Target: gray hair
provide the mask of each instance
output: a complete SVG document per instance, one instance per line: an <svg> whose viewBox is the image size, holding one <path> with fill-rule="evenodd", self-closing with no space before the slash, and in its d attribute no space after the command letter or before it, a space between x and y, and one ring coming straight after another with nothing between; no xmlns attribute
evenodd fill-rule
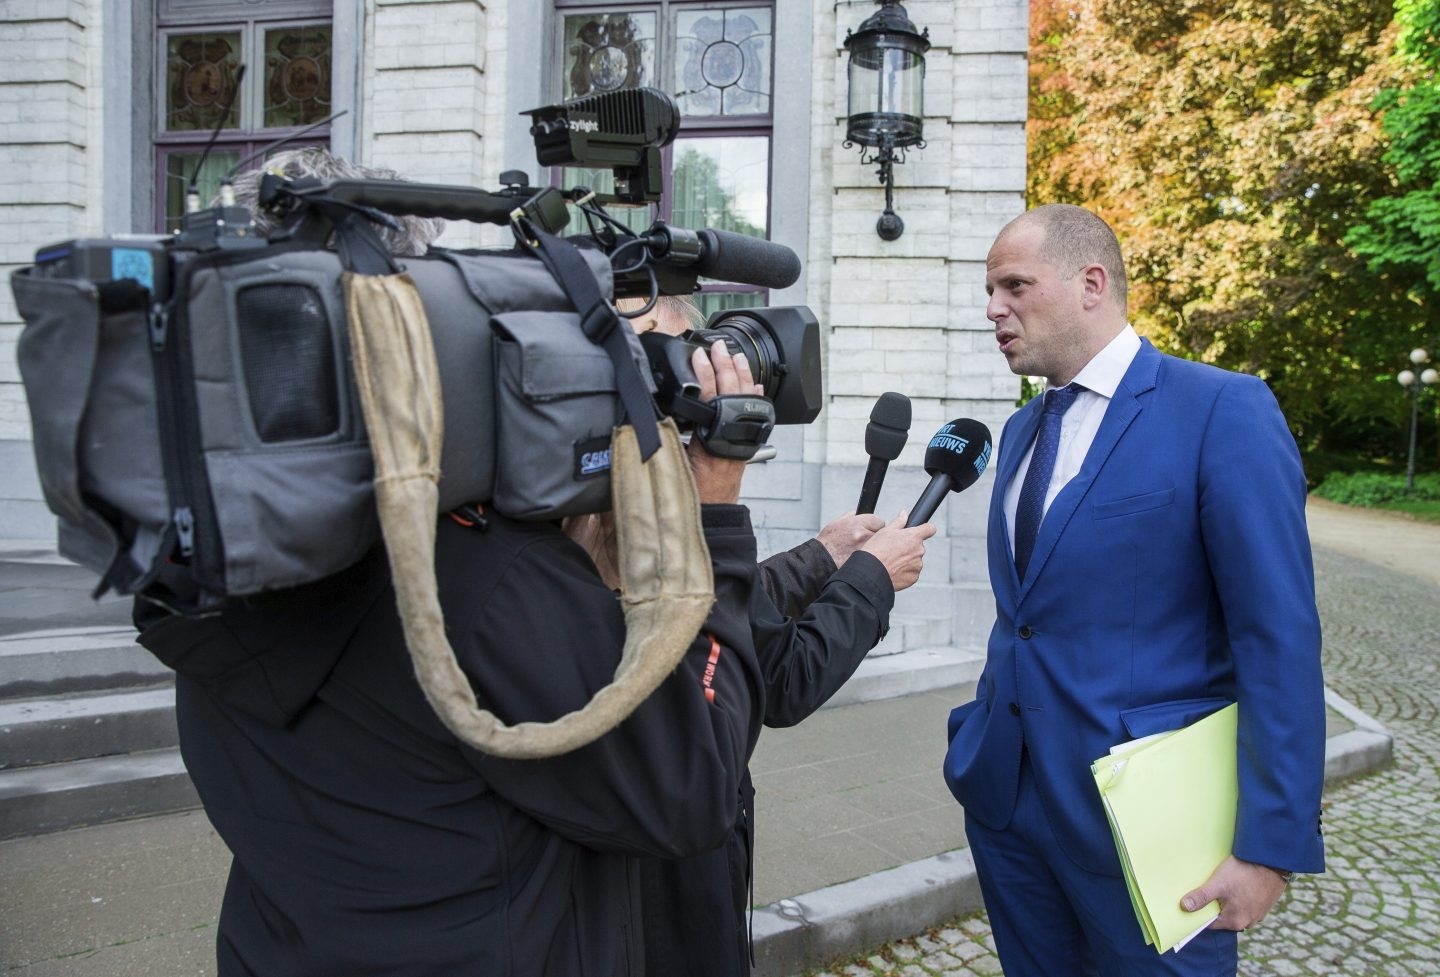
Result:
<svg viewBox="0 0 1440 977"><path fill-rule="evenodd" d="M704 326L707 318L700 309L693 296L688 294L679 295L659 294L655 299L652 312L658 322L668 311L671 317L686 320L692 329L698 329ZM615 300L615 307L622 312L635 312L644 307L646 300L638 297L624 297Z"/></svg>
<svg viewBox="0 0 1440 977"><path fill-rule="evenodd" d="M250 211L260 233L267 235L278 227L276 216L258 208L259 183L264 173L273 173L288 179L311 177L324 181L355 179L404 180L398 172L387 168L358 165L333 155L323 147L312 146L280 152L268 159L261 167L236 177L233 184L237 203ZM377 224L373 226L390 253L402 256L417 256L423 254L444 228L443 220L397 214L396 219L401 226L399 231Z"/></svg>
<svg viewBox="0 0 1440 977"><path fill-rule="evenodd" d="M1072 275L1076 270L1091 264L1099 264L1105 268L1119 308L1123 311L1127 308L1128 285L1122 252L1116 234L1103 219L1085 208L1068 204L1045 204L1029 210L1013 223L1035 222L1045 231L1039 255L1064 273Z"/></svg>

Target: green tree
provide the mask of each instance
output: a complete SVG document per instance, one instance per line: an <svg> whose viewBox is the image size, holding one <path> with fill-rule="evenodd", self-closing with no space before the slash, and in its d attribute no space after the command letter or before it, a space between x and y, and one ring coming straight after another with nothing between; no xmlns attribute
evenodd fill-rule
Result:
<svg viewBox="0 0 1440 977"><path fill-rule="evenodd" d="M1392 192L1369 203L1364 222L1355 225L1346 242L1368 260L1371 271L1392 273L1409 286L1419 308L1417 318L1426 321L1428 336L1434 339L1440 303L1440 83L1435 76L1440 69L1440 0L1397 0L1395 17L1400 27L1396 60L1406 75L1404 85L1382 89L1375 106L1384 113L1383 126L1390 143L1383 159L1393 167L1395 182Z"/></svg>
<svg viewBox="0 0 1440 977"><path fill-rule="evenodd" d="M1064 201L1085 205L1104 215L1121 236L1132 275L1131 319L1162 349L1262 376L1273 388L1315 470L1324 468L1322 452L1391 450L1401 406L1393 390L1378 382L1393 367L1395 325L1414 316L1404 285L1373 271L1343 240L1366 206L1391 188L1384 136L1372 103L1397 78L1390 0L1350 0L1339 4L1282 0L1036 0L1032 6L1032 106L1029 191L1031 202Z"/></svg>

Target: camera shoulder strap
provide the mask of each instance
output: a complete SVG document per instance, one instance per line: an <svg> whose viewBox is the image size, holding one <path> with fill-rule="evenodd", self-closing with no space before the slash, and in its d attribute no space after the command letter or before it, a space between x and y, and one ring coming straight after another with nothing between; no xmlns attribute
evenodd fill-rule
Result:
<svg viewBox="0 0 1440 977"><path fill-rule="evenodd" d="M423 304L408 274L377 276L346 273L344 279L354 370L374 454L376 499L401 621L419 684L442 722L465 743L487 754L513 758L539 758L563 754L593 741L617 726L675 670L706 618L714 599L714 581L688 461L673 420L651 425L663 445L649 462L640 462L634 426L615 428L612 471L626 637L614 678L584 706L550 722L506 724L480 704L449 643L439 602L434 556L443 419L437 366Z"/></svg>
<svg viewBox="0 0 1440 977"><path fill-rule="evenodd" d="M657 414L649 389L634 359L620 318L602 293L594 274L584 261L575 245L540 229L522 217L517 223L522 244L536 254L568 296L580 316L582 329L587 337L606 351L614 365L617 390L627 416L634 429L642 460L648 460L660 446L660 438L656 424Z"/></svg>

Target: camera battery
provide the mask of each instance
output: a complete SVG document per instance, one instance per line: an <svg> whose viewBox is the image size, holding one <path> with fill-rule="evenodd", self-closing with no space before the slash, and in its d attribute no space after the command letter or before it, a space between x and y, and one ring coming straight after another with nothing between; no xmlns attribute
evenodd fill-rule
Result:
<svg viewBox="0 0 1440 977"><path fill-rule="evenodd" d="M153 297L168 296L169 285L170 259L164 237L128 237L75 239L44 247L36 251L34 273L37 277L85 280L103 282L129 278L148 289Z"/></svg>

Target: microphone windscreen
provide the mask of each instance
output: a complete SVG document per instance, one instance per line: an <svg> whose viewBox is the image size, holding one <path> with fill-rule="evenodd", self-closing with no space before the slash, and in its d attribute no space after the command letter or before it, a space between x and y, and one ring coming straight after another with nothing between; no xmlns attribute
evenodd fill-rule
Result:
<svg viewBox="0 0 1440 977"><path fill-rule="evenodd" d="M802 270L800 260L793 250L781 244L733 232L704 228L697 233L702 242L702 252L695 265L697 271L707 277L778 289L787 288L798 280Z"/></svg>
<svg viewBox="0 0 1440 977"><path fill-rule="evenodd" d="M973 484L985 470L992 452L991 435L986 425L973 419L961 418L950 422L939 429L930 441L925 454L924 465L926 472L932 475L947 474L953 481L952 491L961 491Z"/></svg>
<svg viewBox="0 0 1440 977"><path fill-rule="evenodd" d="M911 402L905 395L894 392L885 392L877 401L872 410L865 434L865 450L869 457L892 461L898 457L906 442L911 421Z"/></svg>

